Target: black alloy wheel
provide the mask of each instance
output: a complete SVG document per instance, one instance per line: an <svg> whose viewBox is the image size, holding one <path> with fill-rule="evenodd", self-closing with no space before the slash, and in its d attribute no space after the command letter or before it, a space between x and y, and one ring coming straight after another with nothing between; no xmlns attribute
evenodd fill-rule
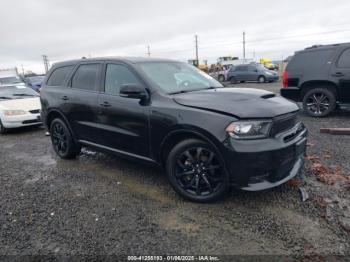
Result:
<svg viewBox="0 0 350 262"><path fill-rule="evenodd" d="M335 109L336 105L336 100L335 96L333 92L327 89L323 88L316 88L308 91L305 95L303 101L303 107L307 114L311 116L318 117L322 117L327 115L330 113Z"/></svg>
<svg viewBox="0 0 350 262"><path fill-rule="evenodd" d="M167 162L170 162L170 166L168 166L168 173L170 181L175 190L184 197L193 201L202 202L206 202L214 200L223 195L226 191L228 187L228 181L227 174L222 161L214 149L206 143L199 140L191 139L182 142L173 149L169 156L171 159Z"/></svg>
<svg viewBox="0 0 350 262"><path fill-rule="evenodd" d="M81 146L76 144L73 140L70 132L66 124L60 119L55 119L51 124L50 131L51 139L53 147L58 156L64 159L68 159L73 158L80 153L81 147Z"/></svg>

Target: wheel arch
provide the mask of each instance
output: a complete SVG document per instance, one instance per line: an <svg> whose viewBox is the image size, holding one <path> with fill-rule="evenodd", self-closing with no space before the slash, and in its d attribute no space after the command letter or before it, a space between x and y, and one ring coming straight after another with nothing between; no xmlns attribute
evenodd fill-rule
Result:
<svg viewBox="0 0 350 262"><path fill-rule="evenodd" d="M70 125L68 120L60 110L56 109L51 109L47 114L47 116L45 120L45 125L49 131L50 129L51 124L54 119L59 118L64 121L72 135L73 138L76 143L78 142L76 137Z"/></svg>
<svg viewBox="0 0 350 262"><path fill-rule="evenodd" d="M164 168L167 157L171 150L175 146L182 141L193 138L201 140L207 142L212 146L217 149L218 152L221 156L221 153L219 149L220 143L213 135L209 134L205 131L200 130L196 129L177 129L179 130L174 130L170 132L165 136L160 145L160 150L158 156L158 161Z"/></svg>
<svg viewBox="0 0 350 262"><path fill-rule="evenodd" d="M338 99L338 87L334 82L327 80L309 80L311 81L304 82L300 87L301 91L301 95L300 99L302 100L304 96L310 89L315 88L326 88L324 87L330 88L332 89L335 95L336 99Z"/></svg>

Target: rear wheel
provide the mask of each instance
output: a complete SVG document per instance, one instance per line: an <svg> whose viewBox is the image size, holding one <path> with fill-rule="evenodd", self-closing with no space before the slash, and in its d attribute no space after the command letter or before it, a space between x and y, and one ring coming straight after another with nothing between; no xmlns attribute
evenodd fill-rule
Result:
<svg viewBox="0 0 350 262"><path fill-rule="evenodd" d="M81 150L81 146L75 143L69 130L65 122L58 118L57 118L52 121L50 128L50 132L52 144L54 149L58 156L64 159L70 159L74 158L79 154Z"/></svg>
<svg viewBox="0 0 350 262"><path fill-rule="evenodd" d="M0 119L0 134L4 134L8 131L7 130L3 125Z"/></svg>
<svg viewBox="0 0 350 262"><path fill-rule="evenodd" d="M220 75L219 74L218 79L220 82L224 82L225 80L225 76L224 75Z"/></svg>
<svg viewBox="0 0 350 262"><path fill-rule="evenodd" d="M259 76L258 81L260 83L265 83L266 82L266 78L263 76Z"/></svg>
<svg viewBox="0 0 350 262"><path fill-rule="evenodd" d="M316 117L322 117L327 115L331 113L336 107L336 97L334 93L331 89L323 88L313 88L306 92L304 96L303 97L303 108L306 113L311 116Z"/></svg>
<svg viewBox="0 0 350 262"><path fill-rule="evenodd" d="M169 154L166 165L168 178L171 185L178 194L189 200L197 202L207 202L215 200L223 196L228 191L229 185L229 178L222 159L216 149L209 144L203 141L195 139L189 139L181 142L173 148Z"/></svg>

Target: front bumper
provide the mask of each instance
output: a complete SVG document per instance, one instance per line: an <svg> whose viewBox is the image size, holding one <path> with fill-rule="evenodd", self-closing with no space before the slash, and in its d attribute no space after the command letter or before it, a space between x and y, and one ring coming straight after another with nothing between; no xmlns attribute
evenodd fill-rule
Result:
<svg viewBox="0 0 350 262"><path fill-rule="evenodd" d="M236 186L248 191L257 191L271 188L282 184L298 174L304 164L304 158L306 151L307 136L308 132L304 126L302 130L298 124L291 129L287 131L270 138L258 140L237 140L229 137L225 142L225 162L231 175L231 183Z"/></svg>
<svg viewBox="0 0 350 262"><path fill-rule="evenodd" d="M284 88L281 88L280 91L281 96L288 99L298 102L301 102L301 92L300 88L296 87L288 87Z"/></svg>
<svg viewBox="0 0 350 262"><path fill-rule="evenodd" d="M42 124L40 113L36 114L34 114L28 113L28 114L16 116L3 116L1 119L3 126L8 129L13 128L17 128L25 126L38 125Z"/></svg>
<svg viewBox="0 0 350 262"><path fill-rule="evenodd" d="M267 75L266 78L267 81L278 81L279 80L279 76L273 76Z"/></svg>

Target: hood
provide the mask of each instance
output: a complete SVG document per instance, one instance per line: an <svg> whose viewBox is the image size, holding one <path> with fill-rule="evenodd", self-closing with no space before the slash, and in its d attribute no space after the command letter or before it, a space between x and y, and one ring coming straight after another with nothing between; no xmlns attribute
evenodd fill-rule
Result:
<svg viewBox="0 0 350 262"><path fill-rule="evenodd" d="M10 100L0 101L0 109L9 110L22 110L26 111L33 110L41 109L40 98L38 97L34 97L36 98L32 98L14 99Z"/></svg>
<svg viewBox="0 0 350 262"><path fill-rule="evenodd" d="M300 110L297 105L271 92L259 89L237 88L220 88L211 90L198 91L174 95L173 99L179 104L190 107L198 108L231 115L241 118L272 118L276 116Z"/></svg>
<svg viewBox="0 0 350 262"><path fill-rule="evenodd" d="M15 86L19 88L23 88L26 87L25 83L21 82L22 83L14 83L0 84L0 87L8 87Z"/></svg>

